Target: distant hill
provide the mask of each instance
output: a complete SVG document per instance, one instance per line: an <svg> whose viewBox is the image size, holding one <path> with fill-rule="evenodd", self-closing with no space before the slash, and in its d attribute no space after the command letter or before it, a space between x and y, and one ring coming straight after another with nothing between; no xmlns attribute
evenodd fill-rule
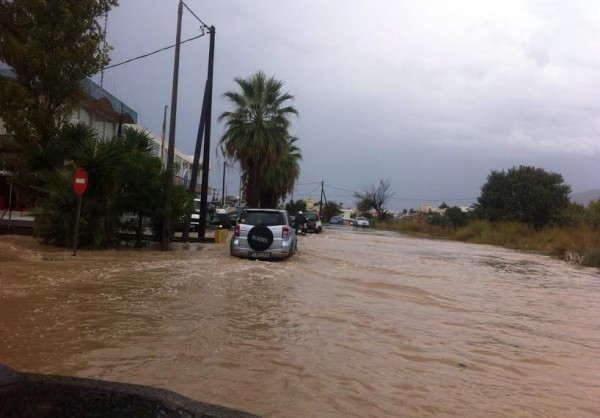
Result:
<svg viewBox="0 0 600 418"><path fill-rule="evenodd" d="M571 193L570 197L570 201L581 204L586 205L591 201L600 199L600 189L593 189L595 190L582 191L584 192Z"/></svg>

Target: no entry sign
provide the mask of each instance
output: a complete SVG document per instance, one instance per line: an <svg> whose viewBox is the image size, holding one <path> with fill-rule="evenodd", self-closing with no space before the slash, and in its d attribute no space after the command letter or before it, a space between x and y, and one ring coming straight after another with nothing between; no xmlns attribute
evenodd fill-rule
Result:
<svg viewBox="0 0 600 418"><path fill-rule="evenodd" d="M73 188L76 195L81 196L86 190L88 183L88 174L86 170L79 166L74 173L73 182Z"/></svg>

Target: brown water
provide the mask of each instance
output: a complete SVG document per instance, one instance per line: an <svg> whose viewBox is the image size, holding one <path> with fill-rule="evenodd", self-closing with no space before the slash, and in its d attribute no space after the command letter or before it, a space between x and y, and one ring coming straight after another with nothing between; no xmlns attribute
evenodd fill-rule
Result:
<svg viewBox="0 0 600 418"><path fill-rule="evenodd" d="M300 238L300 251L291 261L261 262L230 258L227 245L192 245L188 251L79 253L77 258L58 253L48 260L6 244L7 237L0 237L0 362L25 371L107 379L167 388L198 400L228 406L269 417L428 416L527 417L600 416L600 276L597 270L580 268L550 258L491 247L422 239L342 227Z"/></svg>

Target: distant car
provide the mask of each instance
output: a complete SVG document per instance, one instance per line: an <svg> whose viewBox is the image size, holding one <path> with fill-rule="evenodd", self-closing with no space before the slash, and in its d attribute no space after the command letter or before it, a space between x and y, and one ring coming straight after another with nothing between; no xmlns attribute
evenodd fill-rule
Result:
<svg viewBox="0 0 600 418"><path fill-rule="evenodd" d="M241 214L234 229L234 234L230 242L230 255L255 259L285 258L293 256L296 250L297 242L295 231L291 224L287 211L276 209L245 209Z"/></svg>
<svg viewBox="0 0 600 418"><path fill-rule="evenodd" d="M369 221L367 218L363 217L357 217L354 222L354 226L359 227L369 227Z"/></svg>
<svg viewBox="0 0 600 418"><path fill-rule="evenodd" d="M329 223L332 225L342 225L344 224L344 220L343 216L332 216L330 219Z"/></svg>
<svg viewBox="0 0 600 418"><path fill-rule="evenodd" d="M313 232L318 233L322 232L322 224L319 213L317 212L306 212L304 215L307 221L306 226L307 224L307 231L309 232Z"/></svg>

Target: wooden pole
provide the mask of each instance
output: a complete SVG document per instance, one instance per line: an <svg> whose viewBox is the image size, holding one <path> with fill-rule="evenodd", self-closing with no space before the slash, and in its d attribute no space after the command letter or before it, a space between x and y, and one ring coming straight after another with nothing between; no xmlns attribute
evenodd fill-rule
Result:
<svg viewBox="0 0 600 418"><path fill-rule="evenodd" d="M169 132L169 141L167 159L165 193L165 205L166 213L164 218L161 241L161 251L168 251L171 237L171 223L172 207L171 202L173 186L173 178L174 156L175 141L178 85L179 63L181 40L181 26L182 20L183 2L179 0L178 12L174 67L171 106L171 110Z"/></svg>
<svg viewBox="0 0 600 418"><path fill-rule="evenodd" d="M210 154L210 141L211 127L212 105L213 79L214 61L215 27L211 26L209 30L210 36L209 61L208 66L208 89L209 93L207 105L207 112L205 132L205 138L203 154L202 176L201 193L201 206L199 224L199 238L205 238L206 228L206 220L208 197L208 181Z"/></svg>

